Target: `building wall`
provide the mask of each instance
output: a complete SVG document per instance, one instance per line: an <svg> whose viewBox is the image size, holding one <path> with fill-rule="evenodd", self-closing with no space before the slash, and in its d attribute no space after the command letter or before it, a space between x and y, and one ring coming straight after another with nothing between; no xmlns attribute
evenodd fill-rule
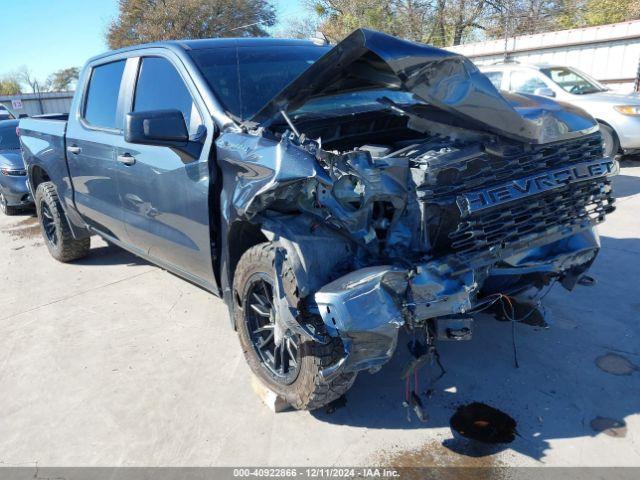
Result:
<svg viewBox="0 0 640 480"><path fill-rule="evenodd" d="M615 24L516 37L508 40L506 47L509 59L524 63L542 63L566 65L580 69L616 91L632 92L637 74L640 58L640 20ZM453 47L450 50L463 54L479 65L491 64L503 61L505 56L505 40L494 40L486 42L480 42Z"/></svg>
<svg viewBox="0 0 640 480"><path fill-rule="evenodd" d="M16 114L25 114L29 116L44 114L61 113L69 113L70 107L74 92L45 92L40 94L40 98L35 94L25 94L9 96L0 96L0 103ZM17 109L13 107L12 100L19 99L22 103L22 109Z"/></svg>

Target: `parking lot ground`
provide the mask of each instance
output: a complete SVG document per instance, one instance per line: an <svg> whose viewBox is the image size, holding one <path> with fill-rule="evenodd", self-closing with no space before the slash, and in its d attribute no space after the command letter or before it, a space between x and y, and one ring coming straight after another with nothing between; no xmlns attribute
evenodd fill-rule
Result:
<svg viewBox="0 0 640 480"><path fill-rule="evenodd" d="M427 384L428 368L424 370L423 388L433 390L425 404L429 419L425 424L412 417L410 423L401 404L405 387L399 376L407 357L402 337L396 357L377 374L361 374L343 404L332 411L270 413L251 390L250 374L222 302L206 292L123 251L94 238L92 255L76 264L59 264L49 257L33 216L0 217L0 464L14 466L110 466L313 465L317 466L386 464L397 465L513 466L530 465L581 466L640 466L640 210L640 162L627 162L615 182L619 198L618 209L600 229L603 248L591 272L598 283L568 293L557 285L544 301L553 323L549 329L517 324L516 335L520 368L514 368L510 325L486 316L477 318L473 341L439 344L447 374L434 385ZM453 436L449 422L457 407L479 401L508 414L518 424L514 442L489 446Z"/></svg>

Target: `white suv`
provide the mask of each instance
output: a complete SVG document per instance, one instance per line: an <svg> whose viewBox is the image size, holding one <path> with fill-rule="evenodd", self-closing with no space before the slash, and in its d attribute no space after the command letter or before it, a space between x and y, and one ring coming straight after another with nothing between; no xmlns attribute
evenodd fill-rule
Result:
<svg viewBox="0 0 640 480"><path fill-rule="evenodd" d="M606 155L612 156L618 153L638 153L640 149L640 96L636 94L627 94L613 93L597 81L586 74L572 67L553 65L536 65L513 63L503 63L478 67L497 88L507 91L553 97L557 100L575 105L585 110L599 122Z"/></svg>

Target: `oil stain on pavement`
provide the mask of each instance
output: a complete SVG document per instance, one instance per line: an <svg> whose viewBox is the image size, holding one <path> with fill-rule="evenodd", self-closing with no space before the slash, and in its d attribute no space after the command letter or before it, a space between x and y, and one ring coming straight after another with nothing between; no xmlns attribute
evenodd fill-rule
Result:
<svg viewBox="0 0 640 480"><path fill-rule="evenodd" d="M40 236L41 232L37 217L29 217L19 221L14 225L8 228L2 230L7 233L16 239L29 239L34 238Z"/></svg>
<svg viewBox="0 0 640 480"><path fill-rule="evenodd" d="M614 353L608 353L597 358L595 362L598 367L603 371L615 375L629 375L638 370L638 367L625 357Z"/></svg>
<svg viewBox="0 0 640 480"><path fill-rule="evenodd" d="M475 457L460 455L435 441L431 441L415 449L390 453L381 453L371 464L387 467L409 469L402 472L402 478L417 479L422 480L426 478L437 480L477 480L501 478L504 470L502 462L494 455ZM427 475L424 470L412 471L411 468L430 468Z"/></svg>
<svg viewBox="0 0 640 480"><path fill-rule="evenodd" d="M590 423L592 430L599 433L603 433L611 437L623 438L626 437L627 431L627 427L625 421L604 417L595 417Z"/></svg>

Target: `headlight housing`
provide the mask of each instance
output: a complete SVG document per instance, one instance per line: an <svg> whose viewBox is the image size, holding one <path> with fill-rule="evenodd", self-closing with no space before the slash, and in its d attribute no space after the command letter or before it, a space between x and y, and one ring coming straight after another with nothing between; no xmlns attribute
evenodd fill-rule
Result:
<svg viewBox="0 0 640 480"><path fill-rule="evenodd" d="M5 176L26 176L27 174L26 170L24 169L15 168L7 167L1 167L0 169L0 173Z"/></svg>
<svg viewBox="0 0 640 480"><path fill-rule="evenodd" d="M619 106L614 106L614 109L620 113L624 115L633 116L640 116L640 105L617 105Z"/></svg>

